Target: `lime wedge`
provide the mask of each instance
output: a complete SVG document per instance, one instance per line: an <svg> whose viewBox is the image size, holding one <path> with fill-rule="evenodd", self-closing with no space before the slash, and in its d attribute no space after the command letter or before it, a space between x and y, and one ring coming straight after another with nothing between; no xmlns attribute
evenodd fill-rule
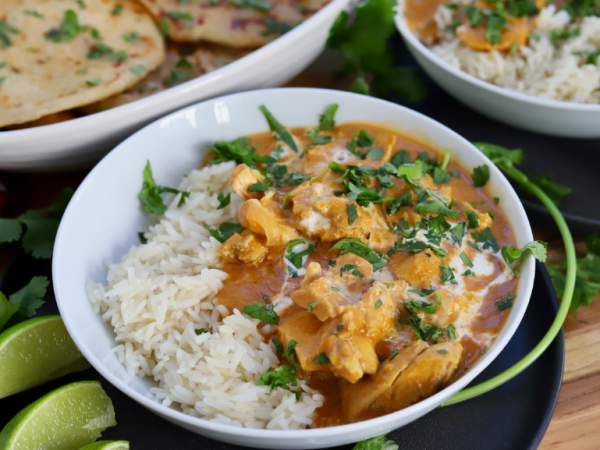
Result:
<svg viewBox="0 0 600 450"><path fill-rule="evenodd" d="M7 450L77 450L86 445L95 442L106 428L116 425L114 409L111 401L97 381L84 381L69 384L53 391L25 408L14 417L0 433L0 449Z"/></svg>
<svg viewBox="0 0 600 450"><path fill-rule="evenodd" d="M60 316L46 316L25 321L10 328L0 335L0 399L63 376L70 373L86 369L89 365L77 348L68 333Z"/></svg>
<svg viewBox="0 0 600 450"><path fill-rule="evenodd" d="M99 441L92 444L87 445L79 450L129 450L129 441Z"/></svg>

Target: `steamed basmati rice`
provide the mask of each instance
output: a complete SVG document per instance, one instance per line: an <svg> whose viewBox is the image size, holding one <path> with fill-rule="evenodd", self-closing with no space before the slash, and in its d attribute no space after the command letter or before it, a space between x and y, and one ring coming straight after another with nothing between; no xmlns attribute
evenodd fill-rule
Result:
<svg viewBox="0 0 600 450"><path fill-rule="evenodd" d="M229 316L226 308L216 303L216 296L228 274L222 271L216 251L220 245L201 224L217 225L223 221L237 222L237 212L243 200L232 192L230 205L218 211L217 192L231 193L228 180L235 163L228 162L189 172L178 189L190 192L190 197L178 208L181 193L173 198L164 217L145 234L147 244L135 246L116 264L108 263L107 284L88 282L87 293L96 313L113 326L118 344L114 351L130 376L152 377L159 385L150 392L166 406L172 405L191 415L212 421L250 428L295 429L311 426L313 412L323 404L323 396L308 387L305 381L298 379L298 389L303 390L299 401L292 392L279 388L270 393L270 386L257 386L253 383L266 371L279 365L273 343L266 344L257 327L267 333L270 326L237 312ZM203 328L212 332L196 335L195 330Z"/></svg>
<svg viewBox="0 0 600 450"><path fill-rule="evenodd" d="M577 26L580 31L580 35L558 43L556 47L552 44L551 31L570 25L571 18L568 12L563 10L557 12L553 4L541 10L537 18L536 28L532 34L540 39L530 38L527 46L522 46L513 54L494 50L490 52L474 50L462 44L459 38L447 29L452 21L452 10L442 6L438 9L435 18L438 29L439 43L430 47L435 54L451 65L471 75L496 85L526 94L554 100L596 104L600 103L600 66L586 63L587 58L577 54L581 52L594 52L600 49L600 17L591 16L583 18Z"/></svg>

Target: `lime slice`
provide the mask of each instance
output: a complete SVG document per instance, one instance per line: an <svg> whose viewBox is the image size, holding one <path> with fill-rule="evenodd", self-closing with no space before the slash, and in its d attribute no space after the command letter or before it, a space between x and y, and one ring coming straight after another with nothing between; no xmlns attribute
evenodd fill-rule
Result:
<svg viewBox="0 0 600 450"><path fill-rule="evenodd" d="M129 441L99 441L92 444L87 445L79 450L129 450Z"/></svg>
<svg viewBox="0 0 600 450"><path fill-rule="evenodd" d="M0 399L63 376L70 373L86 369L89 365L77 348L68 333L60 316L46 316L25 321L10 328L0 335Z"/></svg>
<svg viewBox="0 0 600 450"><path fill-rule="evenodd" d="M116 425L114 409L111 401L97 381L85 381L69 384L53 391L25 408L14 417L0 433L0 449L7 450L32 450L36 449L53 450L77 450L86 445L95 442L106 428Z"/></svg>

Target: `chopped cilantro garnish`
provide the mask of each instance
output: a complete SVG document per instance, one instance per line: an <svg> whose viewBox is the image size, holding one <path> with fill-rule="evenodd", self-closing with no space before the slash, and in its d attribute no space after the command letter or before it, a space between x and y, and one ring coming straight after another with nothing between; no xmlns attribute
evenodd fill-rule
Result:
<svg viewBox="0 0 600 450"><path fill-rule="evenodd" d="M484 165L475 167L472 174L471 173L471 178L475 187L481 187L485 185L490 177L490 173L489 168L485 163Z"/></svg>
<svg viewBox="0 0 600 450"><path fill-rule="evenodd" d="M297 343L296 341L292 339L288 343L284 351L282 356L293 366L297 366L299 365L294 347L295 347Z"/></svg>
<svg viewBox="0 0 600 450"><path fill-rule="evenodd" d="M472 268L473 266L473 264L467 256L464 251L462 253L461 251L460 257L463 262L467 267Z"/></svg>
<svg viewBox="0 0 600 450"><path fill-rule="evenodd" d="M123 10L123 6L121 5L115 5L115 6L112 11L112 15L119 15L121 14Z"/></svg>
<svg viewBox="0 0 600 450"><path fill-rule="evenodd" d="M450 232L456 244L460 246L462 245L462 240L466 234L466 229L465 224L464 222L460 222L454 227L450 230Z"/></svg>
<svg viewBox="0 0 600 450"><path fill-rule="evenodd" d="M555 29L551 31L551 41L554 47L556 47L560 41L564 41L569 39L573 37L577 37L580 36L580 31L578 27L568 28L563 28Z"/></svg>
<svg viewBox="0 0 600 450"><path fill-rule="evenodd" d="M410 289L406 292L414 293L422 297L426 297L432 294L432 293L437 292L433 289Z"/></svg>
<svg viewBox="0 0 600 450"><path fill-rule="evenodd" d="M279 324L279 317L274 310L274 305L272 304L265 305L259 302L256 302L252 305L248 305L244 306L243 310L244 314L257 319L273 324Z"/></svg>
<svg viewBox="0 0 600 450"><path fill-rule="evenodd" d="M498 311L503 311L512 307L513 306L513 302L511 301L516 297L513 295L509 295L509 296L497 302L496 303L496 304Z"/></svg>
<svg viewBox="0 0 600 450"><path fill-rule="evenodd" d="M357 208L357 204L353 203L348 206L348 210L349 224L351 225L355 222L358 217Z"/></svg>
<svg viewBox="0 0 600 450"><path fill-rule="evenodd" d="M470 210L466 210L465 212L468 220L468 223L467 228L471 229L474 228L479 228L480 225L479 222L478 214L474 211Z"/></svg>
<svg viewBox="0 0 600 450"><path fill-rule="evenodd" d="M383 304L382 300L377 300L377 302L375 304L375 309L379 309Z"/></svg>
<svg viewBox="0 0 600 450"><path fill-rule="evenodd" d="M161 19L159 22L159 30L161 34L163 37L167 37L169 33L170 26L168 21L164 19Z"/></svg>
<svg viewBox="0 0 600 450"><path fill-rule="evenodd" d="M268 190L269 190L270 186L269 184L264 183L260 181L257 181L253 184L248 187L249 192L264 192Z"/></svg>
<svg viewBox="0 0 600 450"><path fill-rule="evenodd" d="M101 83L101 79L93 79L91 80L86 80L86 85L91 86L97 86Z"/></svg>
<svg viewBox="0 0 600 450"><path fill-rule="evenodd" d="M241 224L226 222L220 223L217 229L213 229L210 225L205 224L201 225L207 230L208 230L210 235L220 242L223 243L236 233L242 232L245 228L240 225Z"/></svg>
<svg viewBox="0 0 600 450"><path fill-rule="evenodd" d="M146 244L148 242L143 232L138 232L138 237L140 241L141 244Z"/></svg>
<svg viewBox="0 0 600 450"><path fill-rule="evenodd" d="M308 305L307 312L312 312L316 306L317 306L319 302L317 301L313 302L309 302Z"/></svg>
<svg viewBox="0 0 600 450"><path fill-rule="evenodd" d="M256 154L256 148L251 146L250 145L251 139L244 137L228 142L218 142L213 146L212 151L215 155L209 162L211 164L217 164L228 161L234 161L238 164L245 164L250 167L256 167L255 163L266 163L269 161L268 157Z"/></svg>
<svg viewBox="0 0 600 450"><path fill-rule="evenodd" d="M192 15L188 12L176 11L170 11L168 14L170 18L177 21L181 21L185 28L190 28L193 24L193 19Z"/></svg>
<svg viewBox="0 0 600 450"><path fill-rule="evenodd" d="M500 249L494 236L492 231L489 227L484 230L485 231L480 233L475 231L471 232L471 235L477 243L481 243L484 249L492 249L493 253L497 253Z"/></svg>
<svg viewBox="0 0 600 450"><path fill-rule="evenodd" d="M212 334L212 332L203 328L199 328L201 329L196 329L194 330L196 335L200 335L206 333Z"/></svg>
<svg viewBox="0 0 600 450"><path fill-rule="evenodd" d="M398 354L399 353L398 349L394 349L390 355L389 359L390 361L394 359Z"/></svg>
<svg viewBox="0 0 600 450"><path fill-rule="evenodd" d="M145 69L144 65L140 64L130 69L131 72L137 75L141 75L141 74L145 73L146 69Z"/></svg>
<svg viewBox="0 0 600 450"><path fill-rule="evenodd" d="M453 340L456 338L456 334L455 327L452 323L450 323L447 328L447 332L449 339Z"/></svg>
<svg viewBox="0 0 600 450"><path fill-rule="evenodd" d="M313 244L309 244L307 249L294 254L294 248L299 245L306 244L306 242L302 239L297 239L289 242L287 250L286 258L291 262L293 266L297 269L301 268L303 263L303 257L309 255L314 252L315 248Z"/></svg>
<svg viewBox="0 0 600 450"><path fill-rule="evenodd" d="M345 264L340 270L340 277L342 277L345 272L348 272L360 278L364 278L364 276L358 269L355 265L351 264Z"/></svg>
<svg viewBox="0 0 600 450"><path fill-rule="evenodd" d="M46 17L42 14L36 11L32 10L24 10L23 13L30 16L42 19Z"/></svg>
<svg viewBox="0 0 600 450"><path fill-rule="evenodd" d="M178 206L181 206L187 197L189 197L189 192L185 192L172 188L158 186L154 179L149 159L143 173L144 177L143 188L138 196L144 205L144 210L149 213L159 216L164 214L166 210L166 206L163 201L160 195L164 193L170 193L177 194L181 193L181 198Z"/></svg>
<svg viewBox="0 0 600 450"><path fill-rule="evenodd" d="M456 284L455 276L454 271L455 273L455 269L445 265L440 265L440 269L442 273L441 278L441 282L444 283L449 282L452 284Z"/></svg>
<svg viewBox="0 0 600 450"><path fill-rule="evenodd" d="M217 198L220 203L219 204L217 208L218 209L222 209L229 205L230 203L231 197L231 193L228 193L226 196L222 193L218 193Z"/></svg>
<svg viewBox="0 0 600 450"><path fill-rule="evenodd" d="M332 286L331 289L335 292L339 292L340 290L340 289L334 286Z"/></svg>
<svg viewBox="0 0 600 450"><path fill-rule="evenodd" d="M337 103L329 107L325 114L319 116L319 130L324 131L334 129L335 125L334 117L338 107Z"/></svg>
<svg viewBox="0 0 600 450"><path fill-rule="evenodd" d="M437 307L435 304L427 303L429 302L414 300L415 299L405 302L405 307L410 311L416 310L421 311L427 314L435 314Z"/></svg>
<svg viewBox="0 0 600 450"><path fill-rule="evenodd" d="M290 386L297 386L296 368L293 366L281 365L275 369L271 369L264 373L259 379L255 381L255 385L260 386L270 386L270 392L272 392L277 386L286 390L291 391Z"/></svg>
<svg viewBox="0 0 600 450"><path fill-rule="evenodd" d="M284 348L283 346L277 339L273 338L272 337L271 341L274 345L277 353L282 353L284 352Z"/></svg>
<svg viewBox="0 0 600 450"><path fill-rule="evenodd" d="M116 52L111 48L101 43L96 43L89 52L87 56L88 59L104 59L118 61L124 61L128 59L127 53L124 50Z"/></svg>
<svg viewBox="0 0 600 450"><path fill-rule="evenodd" d="M124 40L129 43L133 42L135 40L139 39L139 33L135 32L131 32L123 35Z"/></svg>
<svg viewBox="0 0 600 450"><path fill-rule="evenodd" d="M444 349L440 349L442 350L437 350L438 353L443 354L448 354L448 351Z"/></svg>
<svg viewBox="0 0 600 450"><path fill-rule="evenodd" d="M411 190L404 192L401 196L396 199L388 206L386 210L388 214L392 214L402 209L404 205L409 207L413 206Z"/></svg>
<svg viewBox="0 0 600 450"><path fill-rule="evenodd" d="M292 136L288 130L279 122L275 118L264 105L260 105L260 109L263 113L268 123L271 130L274 134L277 139L280 140L289 146L293 151L297 153L298 149L294 140Z"/></svg>
<svg viewBox="0 0 600 450"><path fill-rule="evenodd" d="M332 260L328 261L328 263L329 267L333 267L337 264L337 260Z"/></svg>
<svg viewBox="0 0 600 450"><path fill-rule="evenodd" d="M283 207L284 210L288 210L289 209L289 205L291 194L291 192L288 192L285 197Z"/></svg>
<svg viewBox="0 0 600 450"><path fill-rule="evenodd" d="M440 215L449 217L453 219L459 214L459 210L452 210L446 206L439 200L425 200L416 204L415 211L420 214L426 212Z"/></svg>
<svg viewBox="0 0 600 450"><path fill-rule="evenodd" d="M310 144L315 145L322 145L327 144L331 142L332 138L331 136L321 135L320 136L320 131L316 129L309 129L306 133L306 135L310 138L311 138L312 143Z"/></svg>
<svg viewBox="0 0 600 450"><path fill-rule="evenodd" d="M385 265L381 260L379 256L374 252L372 248L367 245L357 238L349 238L338 241L329 251L341 250L341 254L352 253L370 262L373 266L373 270L376 271L382 269Z"/></svg>
<svg viewBox="0 0 600 450"><path fill-rule="evenodd" d="M327 356L324 352L321 352L318 356L318 357L313 360L313 363L316 364L325 364L330 362L329 358Z"/></svg>

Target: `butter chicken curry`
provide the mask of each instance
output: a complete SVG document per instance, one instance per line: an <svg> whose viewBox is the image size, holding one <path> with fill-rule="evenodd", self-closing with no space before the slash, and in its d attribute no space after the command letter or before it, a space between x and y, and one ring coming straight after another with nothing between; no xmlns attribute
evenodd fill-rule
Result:
<svg viewBox="0 0 600 450"><path fill-rule="evenodd" d="M217 299L231 311L237 309L266 323L261 332L278 350L282 365L255 382L293 390L297 378L308 379L310 384L327 398L314 419L315 426L323 427L359 421L402 409L438 392L464 372L488 348L501 329L511 308L517 284L516 273L501 257L499 248L515 244L514 236L497 198L491 198L482 186L489 177L489 168L481 165L471 174L452 162L449 157L396 132L360 122L334 126L335 104L322 117L318 128L287 130L263 107L272 132L214 145L209 163L234 159L239 163L230 176L231 189L245 200L238 212L239 224L222 224L219 256L228 275Z"/></svg>

